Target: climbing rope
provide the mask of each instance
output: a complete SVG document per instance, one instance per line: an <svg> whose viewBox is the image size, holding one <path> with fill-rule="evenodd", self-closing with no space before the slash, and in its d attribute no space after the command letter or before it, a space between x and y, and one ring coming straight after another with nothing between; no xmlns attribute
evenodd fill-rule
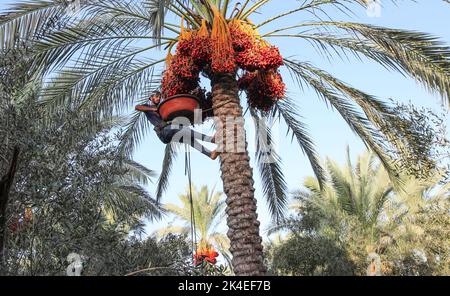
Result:
<svg viewBox="0 0 450 296"><path fill-rule="evenodd" d="M190 147L186 143L185 147L186 151L185 160L185 176L186 174L188 178L189 188L189 199L191 210L190 208L191 222L191 227L190 232L191 230L192 246L192 253L194 254L197 250L198 245L197 240L196 228L195 215L195 210L193 202L192 183L192 175L191 164Z"/></svg>

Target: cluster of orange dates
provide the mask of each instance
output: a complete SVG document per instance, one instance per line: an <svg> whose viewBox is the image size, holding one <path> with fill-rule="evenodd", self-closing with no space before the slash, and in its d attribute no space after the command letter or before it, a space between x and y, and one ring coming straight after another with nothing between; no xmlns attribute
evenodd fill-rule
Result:
<svg viewBox="0 0 450 296"><path fill-rule="evenodd" d="M283 59L277 47L271 45L262 39L250 25L238 20L234 20L226 24L226 28L215 29L210 33L204 21L200 30L191 31L183 29L174 55L169 55L167 62L167 70L163 73L162 88L162 95L166 98L176 95L190 93L199 87L201 72L211 73L235 73L239 69L243 70L239 83L240 89L246 92L249 104L253 107L265 111L270 110L275 102L283 98L287 89L278 70L283 64ZM214 34L214 30L223 32Z"/></svg>

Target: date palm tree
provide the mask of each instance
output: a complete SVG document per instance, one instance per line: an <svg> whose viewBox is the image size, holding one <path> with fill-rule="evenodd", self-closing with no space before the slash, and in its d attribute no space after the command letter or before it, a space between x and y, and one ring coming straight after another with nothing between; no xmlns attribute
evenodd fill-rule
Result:
<svg viewBox="0 0 450 296"><path fill-rule="evenodd" d="M360 23L339 21L326 14L332 9L347 13L368 5L366 0L323 0L285 1L286 12L276 14L266 8L278 2L267 0L246 1L223 0L147 0L125 1L104 0L98 1L80 0L68 5L66 1L41 0L24 2L16 5L0 17L0 43L3 48L13 47L19 39L34 43L35 58L31 70L45 72L52 84L41 96L49 112L55 106L67 101L81 109L97 110L97 117L106 117L124 110L133 103L133 98L148 97L153 90L160 87L165 61L169 66L174 59L170 52L191 33L207 37L213 49L211 60L199 71L211 81L212 103L217 126L229 119L235 123L224 127L223 135L233 134L234 130L243 130L243 109L246 103L240 98L238 77L270 77L278 87L276 95L263 102L247 89L250 113L257 119L267 117L256 121L260 138L256 160L262 176L264 193L274 218L282 218L286 205L286 188L279 155L266 153L271 145L270 122L279 119L285 121L290 131L308 158L319 180L323 181L323 172L317 158L313 143L292 99L283 92L281 78L275 68L265 71L245 71L229 62L242 49L238 43L244 39L230 37L232 25L239 28L246 38L276 53L268 40L290 39L295 44L314 46L328 58L342 58L349 54L370 59L388 68L411 77L442 96L444 102L448 103L450 86L449 69L449 49L433 37L422 33L381 27ZM305 61L283 57L282 62L299 87L308 86L347 122L350 127L380 159L393 180L396 176L391 160L382 153L385 143L414 149L414 144L397 132L396 123L390 119L396 117L389 105L373 96L352 87L324 70ZM240 144L241 150L221 153L221 168L224 191L227 197L227 222L234 270L237 275L260 275L265 273L262 243L256 211L253 175L245 140L242 145L236 135L221 144ZM125 130L120 148L130 154L149 127L141 114L133 114ZM167 187L174 156L174 148L168 145L158 186L159 198ZM254 61L251 49L246 57L249 63ZM35 34L43 27L51 28L44 34ZM198 73L183 73L198 80ZM251 22L262 15L264 20Z"/></svg>
<svg viewBox="0 0 450 296"><path fill-rule="evenodd" d="M225 202L222 193L209 190L207 186L204 186L198 191L195 186L192 186L192 204L190 200L190 192L188 187L185 194L177 196L183 205L181 207L174 204L167 204L163 207L178 219L185 223L183 227L174 226L162 228L158 233L162 237L170 233L180 233L192 236L191 229L191 224L193 217L195 222L195 235L199 248L212 245L228 262L230 257L228 254L229 242L226 236L217 232L217 228L223 220L224 216ZM194 216L191 216L192 212Z"/></svg>

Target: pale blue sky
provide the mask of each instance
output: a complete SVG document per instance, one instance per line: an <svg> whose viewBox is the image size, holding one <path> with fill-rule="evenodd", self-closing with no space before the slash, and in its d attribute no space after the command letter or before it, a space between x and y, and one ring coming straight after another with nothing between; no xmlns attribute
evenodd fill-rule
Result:
<svg viewBox="0 0 450 296"><path fill-rule="evenodd" d="M411 101L420 106L439 108L440 98L430 94L421 86L397 73L389 72L382 67L367 60L350 59L343 61L337 58L331 61L325 59L306 43L287 39L270 40L280 48L283 56L296 56L297 60L308 61L321 68L326 70L355 87L384 99L392 98L404 102ZM295 98L305 122L309 127L309 131L315 141L317 151L321 157L329 157L342 162L345 156L345 149L348 144L351 148L351 154L355 156L365 150L360 140L355 137L342 119L334 112L328 109L324 103L310 90L301 91L286 74L285 79L291 97ZM381 26L421 31L440 37L444 43L450 44L450 5L440 0L418 0L418 4L408 0L400 1L397 6L387 0L382 0L383 6L380 17L368 17L363 9L356 10L356 16L352 16L352 21L369 23ZM279 133L280 141L279 153L283 158L283 166L288 186L291 191L300 188L305 177L313 174L307 159L302 153L295 142L291 144L290 138L285 137L286 129L282 126ZM222 190L218 161L212 162L195 151L192 155L193 179L197 186L206 185ZM135 160L159 172L164 151L164 147L152 132L135 153ZM184 173L184 154L180 154L173 168L170 187L162 202L177 203L177 194L183 193L188 181ZM269 224L270 220L261 190L259 175L255 168L256 193L263 232ZM262 11L262 15L273 15L278 11L287 11L296 1L274 1ZM299 15L294 18L290 18L288 24L293 25L313 18L309 15ZM346 20L350 18L332 8L326 12L338 20ZM149 232L170 222L172 218L168 217L162 221L148 226ZM8 0L0 0L0 10L6 4L16 2ZM154 192L154 186L150 186L149 191ZM261 32L270 31L270 26ZM273 24L278 27L280 21Z"/></svg>

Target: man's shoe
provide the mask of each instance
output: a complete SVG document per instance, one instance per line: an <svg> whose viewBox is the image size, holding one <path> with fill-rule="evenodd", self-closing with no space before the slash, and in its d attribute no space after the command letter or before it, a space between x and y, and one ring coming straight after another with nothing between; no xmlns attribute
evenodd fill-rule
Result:
<svg viewBox="0 0 450 296"><path fill-rule="evenodd" d="M210 157L212 160L216 160L217 158L220 154L217 150L215 150L211 152L211 156Z"/></svg>

